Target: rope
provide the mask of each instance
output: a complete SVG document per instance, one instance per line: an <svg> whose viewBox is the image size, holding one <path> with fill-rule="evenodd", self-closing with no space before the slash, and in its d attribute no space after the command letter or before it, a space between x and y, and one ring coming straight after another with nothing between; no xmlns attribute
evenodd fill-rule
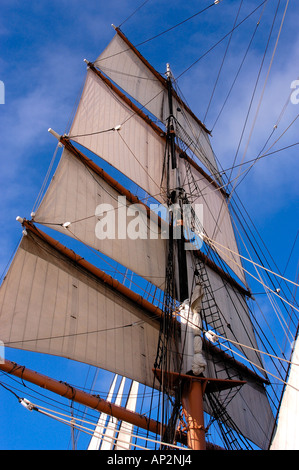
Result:
<svg viewBox="0 0 299 470"><path fill-rule="evenodd" d="M245 357L235 351L232 352L244 359L246 359L253 365L259 369L265 372L281 382L285 385L286 385L294 389L294 390L299 392L299 389L287 382L271 373L265 369L256 364L251 361L250 361ZM232 351L229 347L223 344L224 347L229 350ZM293 364L297 366L299 364Z"/></svg>
<svg viewBox="0 0 299 470"><path fill-rule="evenodd" d="M224 65L225 61L233 35L233 31L232 31L226 48L224 54L218 73L212 92L206 111L202 122L206 122L207 117L211 104L220 76L222 69ZM234 23L234 28L236 25L236 23L240 13L243 4L243 0L241 0Z"/></svg>
<svg viewBox="0 0 299 470"><path fill-rule="evenodd" d="M162 36L162 35L167 33L172 30L185 23L209 9L215 5L217 5L221 0L217 0L215 1L203 9L189 17L173 26L150 38L136 45L138 46L135 47L138 47L157 38L158 37Z"/></svg>
<svg viewBox="0 0 299 470"><path fill-rule="evenodd" d="M134 12L130 14L119 26L119 28L132 17L147 3L148 3L149 0L145 0L140 6L133 11Z"/></svg>
<svg viewBox="0 0 299 470"><path fill-rule="evenodd" d="M299 284L295 282L290 280L279 274L249 259L240 254L235 252L229 248L224 246L218 242L217 242L206 236L203 238L213 245L217 245L234 254L251 263L275 275L286 281L291 283L298 287L299 287ZM239 267L242 267L242 264L238 264ZM229 257L230 261L234 259ZM228 257L227 255L224 256Z"/></svg>
<svg viewBox="0 0 299 470"><path fill-rule="evenodd" d="M240 263L238 263L232 258L227 256L223 251L218 248L218 249L216 250L221 252L235 264L240 267L248 274L263 285L264 287L274 294L286 303L299 312L299 309L297 308L285 299L282 297L276 292L270 288L262 281L257 278L243 267Z"/></svg>
<svg viewBox="0 0 299 470"><path fill-rule="evenodd" d="M74 416L69 417L67 414L55 411L48 408L36 405L31 403L31 404L35 411L37 411L46 416L73 427L80 429L87 434L94 435L101 437L101 436L112 441L121 442L125 442L127 441L120 440L112 436L107 436L103 432L91 430L92 429L75 422L80 419L81 423L88 424L94 426L94 423L84 419L74 417ZM165 445L174 449L181 449L183 447L172 444L150 438L144 437L140 434L136 435L124 429L122 433L150 442L161 445ZM135 443L134 446L143 449L147 449ZM109 428L109 424L105 425L107 426L103 426L104 430ZM111 417L113 419L117 419L112 417Z"/></svg>
<svg viewBox="0 0 299 470"><path fill-rule="evenodd" d="M269 353L247 345L241 343L220 335L221 334L215 333L216 337L228 342L247 349L253 350L254 352L266 355L272 358L295 366L299 366L299 363L295 363L291 361L286 359ZM204 333L208 333L211 331L208 331L192 322L193 321L188 318L187 320L184 316L184 321L188 324L194 328L198 329ZM241 356L248 362L251 363L249 359L245 357ZM176 313L176 317L181 317L180 313ZM220 346L224 346L223 342ZM235 351L231 350L231 352L235 353ZM257 365L253 363L252 363L253 365Z"/></svg>
<svg viewBox="0 0 299 470"><path fill-rule="evenodd" d="M248 148L256 122L257 118L261 105L266 87L273 62L277 47L281 32L285 17L289 2L289 0L287 0L287 4L286 4L279 30L273 52L271 58L271 59L267 72L259 102L257 108L254 118L253 122L248 139L246 145L244 153L243 152L242 163L243 163L245 156L247 152ZM278 3L276 12L274 18L272 27L273 29L275 19L277 14L280 3L280 0L278 2ZM234 186L229 197L230 198L235 189L236 185L234 185ZM269 37L267 46L268 48L268 46L272 31L272 28Z"/></svg>
<svg viewBox="0 0 299 470"><path fill-rule="evenodd" d="M42 198L44 191L49 179L56 157L58 150L59 149L61 145L58 143L55 150L49 166L43 183L41 188L39 192L36 200L33 206L32 211L33 213L35 210L38 206Z"/></svg>
<svg viewBox="0 0 299 470"><path fill-rule="evenodd" d="M269 0L265 0L258 6L248 15L239 23L224 36L207 51L194 62L180 74L177 78L178 79L195 65L204 57L216 47L227 37L250 17L262 6Z"/></svg>

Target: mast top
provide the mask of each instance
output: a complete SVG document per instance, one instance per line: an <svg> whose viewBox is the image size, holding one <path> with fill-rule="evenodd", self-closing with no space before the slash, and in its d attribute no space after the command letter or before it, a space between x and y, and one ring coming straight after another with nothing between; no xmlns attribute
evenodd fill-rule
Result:
<svg viewBox="0 0 299 470"><path fill-rule="evenodd" d="M168 62L166 65L166 75L167 79L169 79L170 80L172 76L172 73L170 68L170 64Z"/></svg>

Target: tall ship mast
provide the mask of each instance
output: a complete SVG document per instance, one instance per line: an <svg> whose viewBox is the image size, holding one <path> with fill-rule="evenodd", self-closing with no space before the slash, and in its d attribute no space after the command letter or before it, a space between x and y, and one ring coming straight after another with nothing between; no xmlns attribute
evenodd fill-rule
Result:
<svg viewBox="0 0 299 470"><path fill-rule="evenodd" d="M180 96L170 64L165 63L165 75L159 74L119 28L114 26L115 34L103 52L92 62L86 59L86 79L75 114L67 135L49 127L61 156L53 176L40 202L29 218L17 216L22 228L22 238L0 289L0 323L5 355L0 365L2 372L51 391L75 403L96 411L97 417L91 428L90 449L119 451L132 449L185 450L227 449L232 450L282 448L288 426L281 432L276 419L285 413L294 416L293 405L298 399L296 338L298 329L294 321L294 353L282 372L286 389L283 398L272 385L269 361L279 359L271 352L264 356L267 340L258 329L260 320L254 308L255 298L249 286L246 262L250 256L242 253L234 219L244 217L234 200L234 189L220 168L211 144L211 132ZM43 354L50 361L52 356L63 357L111 373L111 382L104 396L64 383L60 373L55 379L9 359L10 348ZM18 400L30 411L40 412L51 418L52 414L30 399L18 396ZM266 285L268 292L281 298L280 290L270 277ZM74 429L85 430L85 426L76 424L73 414L69 424L74 442ZM287 444L299 448L296 437ZM295 313L297 306L289 303Z"/></svg>

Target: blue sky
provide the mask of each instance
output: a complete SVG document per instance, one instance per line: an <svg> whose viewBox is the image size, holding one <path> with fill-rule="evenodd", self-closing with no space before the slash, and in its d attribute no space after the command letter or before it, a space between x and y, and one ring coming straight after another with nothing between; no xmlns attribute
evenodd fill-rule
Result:
<svg viewBox="0 0 299 470"><path fill-rule="evenodd" d="M163 73L168 61L175 77L180 76L178 84L190 106L212 131L212 145L223 169L228 169L232 165L236 152L277 4L277 0L268 0L257 31L236 84L219 119L214 125L264 7L259 8L250 18L234 31L209 110L206 114L213 88L228 44L229 36L214 47L231 29L262 3L262 0L244 0L237 20L240 0L224 0L201 14L195 14L212 4L212 0L184 1L150 0L143 5L143 1L115 0L108 2L101 0L26 0L1 0L0 37L1 44L0 77L5 86L5 104L0 105L1 148L0 153L0 213L2 222L0 228L0 270L2 274L21 235L20 225L15 221L17 215L30 218L30 214L57 144L47 130L51 127L61 134L65 132L85 79L86 69L83 58L94 61L114 35L111 23L119 26L137 48L159 72ZM238 164L256 157L263 148L276 123L278 124L272 138L266 145L266 149L284 133L270 152L298 143L298 120L291 124L298 114L299 105L290 102L291 83L299 77L299 33L298 29L299 5L295 0L290 1L276 51L275 45L286 1L282 0L279 8L245 133L236 160ZM298 230L298 145L261 159L252 169L237 188L238 194L248 210L279 268L283 273ZM0 449L25 448L64 448L71 431L60 431L62 425L55 429L55 441L50 440L52 423L44 424L45 417L28 416L28 411L21 409L7 391L0 389L1 402L10 404L0 411ZM298 243L293 257L285 274L291 279L295 279L298 256ZM193 15L192 19L153 40L142 43ZM77 376L72 365L64 365L68 376L77 381ZM30 368L46 365L30 355ZM13 360L23 363L24 355L14 352ZM268 78L267 74L274 49L273 61ZM189 66L197 62L187 72L181 75ZM130 17L139 6L143 7ZM56 439L59 432L62 439Z"/></svg>

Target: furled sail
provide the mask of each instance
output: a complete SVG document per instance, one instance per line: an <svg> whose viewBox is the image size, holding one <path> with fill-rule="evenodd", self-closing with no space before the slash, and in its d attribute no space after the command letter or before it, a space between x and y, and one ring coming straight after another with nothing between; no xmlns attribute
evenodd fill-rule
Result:
<svg viewBox="0 0 299 470"><path fill-rule="evenodd" d="M152 114L162 122L165 123L169 116L166 80L159 74L150 65L132 45L118 28L117 33L107 47L97 59L94 64L145 108ZM213 175L218 172L214 154L210 144L208 132L205 127L185 104L184 104L173 91L173 104L174 114L178 124L178 133L180 137Z"/></svg>
<svg viewBox="0 0 299 470"><path fill-rule="evenodd" d="M6 346L65 357L97 366L136 380L144 384L152 386L153 380L152 368L155 360L159 330L159 322L153 311L150 315L147 310L98 278L88 272L52 247L46 242L28 230L28 235L23 238L0 291L0 307L1 337Z"/></svg>
<svg viewBox="0 0 299 470"><path fill-rule="evenodd" d="M270 448L272 450L299 450L299 442L297 428L298 428L299 408L299 339L297 338L291 360L292 362L288 379L282 400L279 412L277 428Z"/></svg>

